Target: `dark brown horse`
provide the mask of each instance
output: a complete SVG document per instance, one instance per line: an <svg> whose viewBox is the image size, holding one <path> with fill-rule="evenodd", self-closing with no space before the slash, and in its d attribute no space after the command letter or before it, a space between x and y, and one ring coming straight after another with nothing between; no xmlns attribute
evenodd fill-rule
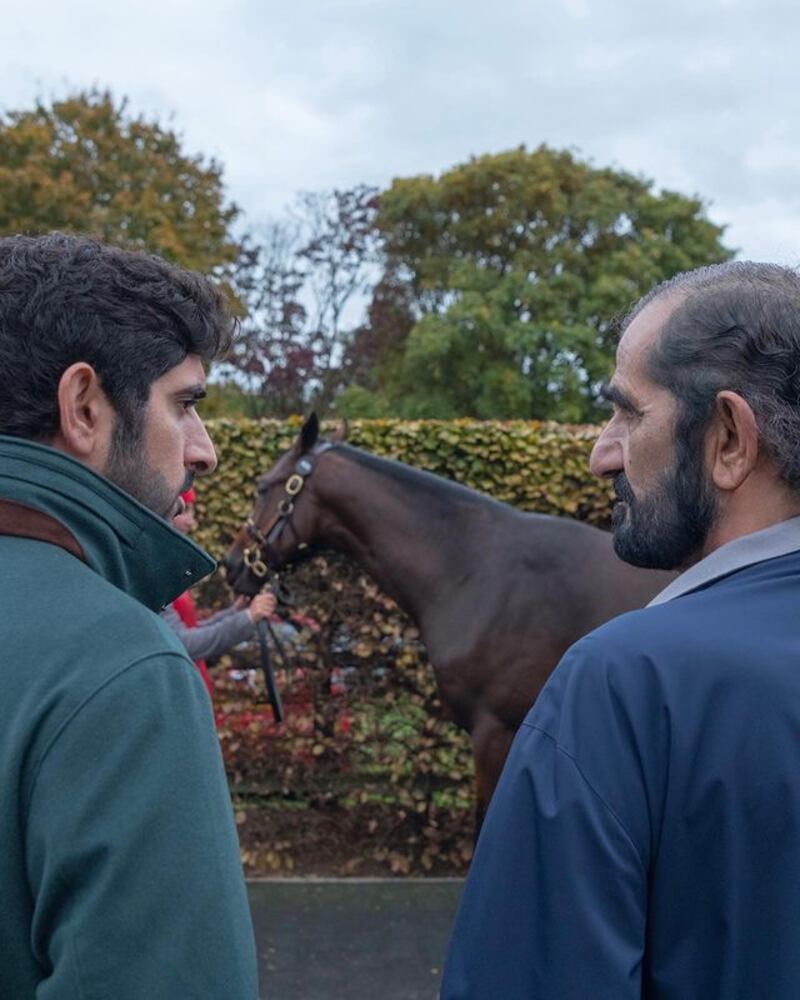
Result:
<svg viewBox="0 0 800 1000"><path fill-rule="evenodd" d="M616 615L644 604L670 581L673 575L635 569L616 558L608 533L570 519L521 512L477 492L399 462L383 459L344 444L318 440L318 422L314 415L306 421L295 444L257 481L258 494L253 514L234 541L224 561L231 584L239 593L252 594L260 590L267 572L313 549L329 548L351 556L416 623L434 669L442 701L457 724L470 733L475 761L479 818L489 802L515 732L564 651L579 638Z"/></svg>

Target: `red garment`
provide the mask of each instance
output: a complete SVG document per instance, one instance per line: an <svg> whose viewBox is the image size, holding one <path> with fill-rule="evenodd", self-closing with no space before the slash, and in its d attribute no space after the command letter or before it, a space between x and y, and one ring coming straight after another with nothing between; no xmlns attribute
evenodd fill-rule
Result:
<svg viewBox="0 0 800 1000"><path fill-rule="evenodd" d="M198 622L196 605L190 592L186 591L172 602L173 607L185 625L189 628L197 627ZM212 680L205 660L196 660L195 662L213 701L214 689Z"/></svg>

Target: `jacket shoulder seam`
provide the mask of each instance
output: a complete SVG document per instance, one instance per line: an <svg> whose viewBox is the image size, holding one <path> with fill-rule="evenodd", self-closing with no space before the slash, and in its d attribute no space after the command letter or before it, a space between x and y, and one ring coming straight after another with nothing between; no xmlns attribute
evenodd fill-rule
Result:
<svg viewBox="0 0 800 1000"><path fill-rule="evenodd" d="M646 865L640 851L621 818L585 774L576 757L560 744L556 738L549 732L537 725L524 721L522 726L540 734L551 742L558 753L567 758L571 763L584 784L612 818L632 848L636 856L643 873L646 874Z"/></svg>

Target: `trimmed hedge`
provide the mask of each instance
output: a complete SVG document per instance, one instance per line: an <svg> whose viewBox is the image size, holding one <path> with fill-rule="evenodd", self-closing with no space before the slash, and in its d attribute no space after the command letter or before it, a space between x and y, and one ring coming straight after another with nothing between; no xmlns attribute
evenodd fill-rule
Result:
<svg viewBox="0 0 800 1000"><path fill-rule="evenodd" d="M317 621L318 630L303 629L291 657L293 669L280 677L289 720L280 728L270 724L254 648L223 658L221 666L250 672L256 688L230 683L227 670L216 670L218 729L237 812L245 865L250 873L285 871L357 873L462 873L472 855L472 766L468 737L445 720L432 673L415 628L401 611L359 569L340 556L325 553L281 575L295 595L296 611ZM603 526L610 512L610 487L588 473L588 456L598 429L528 422L416 421L355 421L348 436L349 443L454 479L523 509L576 517ZM301 421L216 420L208 423L221 460L217 474L198 488L199 543L221 556L251 509L255 480L291 445ZM206 586L206 601L221 594L218 580Z"/></svg>

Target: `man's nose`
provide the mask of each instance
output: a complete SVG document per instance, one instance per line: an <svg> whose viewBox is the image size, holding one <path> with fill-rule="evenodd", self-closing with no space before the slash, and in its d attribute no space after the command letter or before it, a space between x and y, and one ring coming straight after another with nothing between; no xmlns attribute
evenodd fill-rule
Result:
<svg viewBox="0 0 800 1000"><path fill-rule="evenodd" d="M592 474L601 477L609 477L623 470L623 457L621 441L614 431L611 423L605 425L592 450L589 462L589 467Z"/></svg>
<svg viewBox="0 0 800 1000"><path fill-rule="evenodd" d="M194 470L195 474L200 476L212 473L217 468L217 459L215 449L208 433L199 415L196 415L196 422L187 441L186 454L186 465Z"/></svg>

